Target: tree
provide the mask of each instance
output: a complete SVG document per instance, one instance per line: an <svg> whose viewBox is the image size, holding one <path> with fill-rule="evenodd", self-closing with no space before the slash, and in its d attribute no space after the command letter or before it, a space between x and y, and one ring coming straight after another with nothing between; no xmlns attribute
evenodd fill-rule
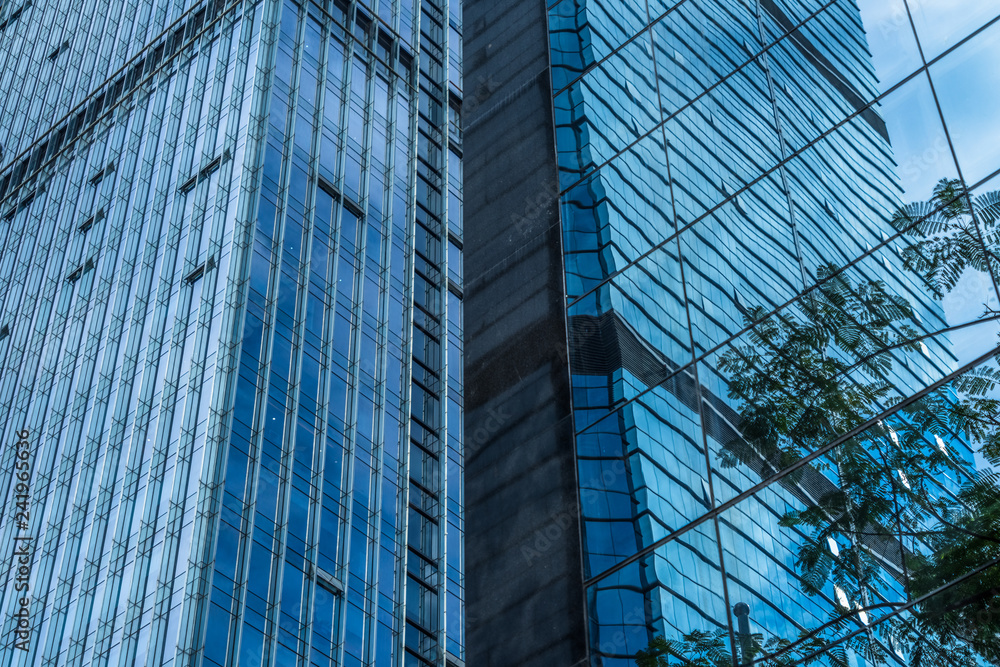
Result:
<svg viewBox="0 0 1000 667"><path fill-rule="evenodd" d="M996 224L1000 216L1000 191L993 191L975 197L965 192L959 180L941 179L934 189L929 201L912 203L899 209L890 222L899 231L904 233L912 242L904 252L904 266L923 278L930 292L939 299L956 287L961 276L969 269L995 275L995 271L999 268L997 250L1000 245L1000 227Z"/></svg>
<svg viewBox="0 0 1000 667"><path fill-rule="evenodd" d="M684 635L680 640L669 640L662 636L655 637L647 649L638 653L636 663L638 667L667 667L672 664L685 664L694 667L734 667L728 641L728 630L716 630L711 632L697 631ZM831 647L823 638L801 636L795 644L784 638L770 638L765 640L762 634L755 633L743 638L743 662L753 661L763 667L792 667L802 656L818 651L826 651L835 667L848 667L846 652L843 648Z"/></svg>
<svg viewBox="0 0 1000 667"><path fill-rule="evenodd" d="M911 666L1000 664L1000 477L991 471L977 471L948 445L962 438L994 464L1000 464L1000 403L995 396L1000 379L995 359L910 402L896 375L900 358L923 353L912 304L880 280L850 279L850 273L831 265L818 270L817 284L788 311L772 315L759 306L744 313L750 331L747 343L730 348L720 359L719 369L729 377L728 395L737 402L742 438L724 445L723 466L754 465L766 475L780 471L897 405L903 407L782 480L789 485L818 472L830 480L826 491L803 509L786 513L779 524L805 534L796 562L802 591L814 597L834 592L829 621L794 638L742 637L741 663L780 667L817 662L846 665L848 648L878 666L890 660L885 647L906 656ZM938 300L955 288L965 271L995 271L1000 240L1000 191L969 197L956 180L941 180L929 201L904 206L890 221L911 243L903 253L904 267L920 276L929 294ZM691 633L675 641L658 636L636 660L640 667L687 663L703 667L730 666L725 631ZM903 575L889 573L887 562L896 563ZM891 594L902 585L906 596ZM1000 315L987 309L984 318Z"/></svg>

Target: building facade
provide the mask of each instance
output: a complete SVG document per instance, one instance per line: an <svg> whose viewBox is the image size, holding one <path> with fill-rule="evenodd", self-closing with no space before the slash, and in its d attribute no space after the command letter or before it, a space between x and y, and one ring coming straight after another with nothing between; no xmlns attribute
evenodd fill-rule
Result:
<svg viewBox="0 0 1000 667"><path fill-rule="evenodd" d="M903 23L870 2L717 1L629 2L561 0L545 3L511 1L467 8L467 81L485 90L467 116L468 438L469 660L482 665L628 665L659 636L694 648L693 634L720 638L716 651L734 664L751 661L743 637L791 641L829 622L832 608L883 608L907 602L905 559L914 547L904 526L888 541L862 536L828 546L833 557L856 547L878 560L886 576L856 601L831 582L807 594L796 563L809 531L778 524L786 512L805 510L838 487L836 449L792 477L758 454L732 460L741 443L740 414L721 358L760 344L751 308L789 318L826 273L840 269L852 283L878 281L913 305L912 327L922 338L918 354L894 353L889 380L894 388L883 407L950 374L959 366L947 333L949 317L901 260L907 243L890 222L901 204L930 194L913 192L913 148L926 155L936 134L921 135L920 118L899 113L897 102L936 100L921 45L943 36L902 10ZM881 614L861 611L843 625L842 634L867 633L893 664L908 664L900 645L867 629ZM971 449L959 431L929 442L973 470ZM951 50L987 25L995 11L945 41ZM940 178L963 174L946 142ZM948 495L965 480L941 478L930 493ZM888 61L880 47L891 38L902 45ZM878 421L887 447L897 435ZM938 169L935 156L917 175ZM520 637L515 645L493 637ZM938 107L932 119L944 130Z"/></svg>
<svg viewBox="0 0 1000 667"><path fill-rule="evenodd" d="M457 2L65 2L27 1L0 5L0 216L0 430L4 435L4 558L23 565L4 574L1 665L461 665L464 654L463 510L461 8Z"/></svg>

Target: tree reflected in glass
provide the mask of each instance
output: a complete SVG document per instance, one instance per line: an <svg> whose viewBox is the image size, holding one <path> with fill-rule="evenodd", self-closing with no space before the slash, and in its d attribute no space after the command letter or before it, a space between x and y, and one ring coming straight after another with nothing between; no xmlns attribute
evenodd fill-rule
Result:
<svg viewBox="0 0 1000 667"><path fill-rule="evenodd" d="M1000 464L1000 372L997 355L930 390L912 396L898 379L901 364L920 363L927 338L910 302L881 281L858 277L861 273L828 265L818 271L817 284L789 309L775 314L759 306L746 309L747 339L723 353L717 366L728 377L728 393L739 411L741 437L722 445L723 467L750 467L766 478L778 475L786 486L820 474L829 482L801 508L783 514L778 525L804 535L795 564L800 590L811 598L832 600L829 620L792 638L751 633L743 623L730 639L727 631L695 632L675 638L657 637L635 662L641 667L686 664L709 667L737 664L791 667L798 664L861 665L905 664L913 667L1000 665L1000 480L994 467ZM929 201L904 206L890 222L911 244L902 252L903 268L917 274L932 297L942 299L968 271L994 272L1000 243L1000 192L971 197L957 181L941 180ZM996 319L999 313L987 309L980 321Z"/></svg>

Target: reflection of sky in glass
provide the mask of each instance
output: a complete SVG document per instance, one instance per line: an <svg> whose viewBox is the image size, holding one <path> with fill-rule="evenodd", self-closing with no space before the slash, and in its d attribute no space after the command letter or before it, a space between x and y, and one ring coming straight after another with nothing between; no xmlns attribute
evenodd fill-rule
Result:
<svg viewBox="0 0 1000 667"><path fill-rule="evenodd" d="M949 324L958 324L981 318L987 306L996 309L1000 306L988 275L977 272L968 272L956 288L942 300ZM985 323L954 332L950 336L959 367L971 361L998 343L998 333L1000 333L1000 324L994 321Z"/></svg>
<svg viewBox="0 0 1000 667"><path fill-rule="evenodd" d="M907 0L918 36L926 58L931 60L972 32L1000 15L1000 3L995 0Z"/></svg>
<svg viewBox="0 0 1000 667"><path fill-rule="evenodd" d="M927 78L923 73L906 83L885 98L878 111L886 122L905 202L925 200L931 196L935 185L941 178L956 178L957 171Z"/></svg>
<svg viewBox="0 0 1000 667"><path fill-rule="evenodd" d="M1000 166L1000 21L930 68L941 109L966 182L973 185ZM927 200L939 179L958 177L955 162L926 75L920 74L886 97L877 109L887 123L905 202ZM886 91L921 67L920 57L903 0L859 0L859 4L881 91ZM931 60L1000 13L1000 0L910 0L909 5L926 57ZM1000 308L990 277L970 270L942 303L949 326L979 319L987 308ZM953 350L961 366L996 344L999 324L989 323L952 333ZM1000 189L1000 182L982 190Z"/></svg>
<svg viewBox="0 0 1000 667"><path fill-rule="evenodd" d="M986 177L1000 166L1000 21L930 68L931 74L966 182L972 185Z"/></svg>
<svg viewBox="0 0 1000 667"><path fill-rule="evenodd" d="M903 0L859 0L858 4L879 83L879 90L883 92L917 70L922 64L916 42L907 15Z"/></svg>
<svg viewBox="0 0 1000 667"><path fill-rule="evenodd" d="M1000 301L988 275L984 273L968 272L953 292L944 299L944 306L951 322L958 323L982 317L987 309L1000 310ZM967 363L984 352L1000 343L1000 322L993 321L952 334L952 338L959 364ZM973 196L981 196L988 192L1000 190L1000 177L995 177L974 190Z"/></svg>
<svg viewBox="0 0 1000 667"><path fill-rule="evenodd" d="M973 185L1000 167L1000 59L1000 23L996 23L932 67L930 71L961 169L967 183ZM997 296L989 277L984 274L970 272L943 303L950 323L957 324L981 317L987 307L998 308ZM990 323L955 333L952 337L955 352L961 363L969 361L997 343L997 324ZM1000 181L996 179L978 189L978 193L1000 189ZM980 2L991 7L994 13L1000 11L1000 2Z"/></svg>

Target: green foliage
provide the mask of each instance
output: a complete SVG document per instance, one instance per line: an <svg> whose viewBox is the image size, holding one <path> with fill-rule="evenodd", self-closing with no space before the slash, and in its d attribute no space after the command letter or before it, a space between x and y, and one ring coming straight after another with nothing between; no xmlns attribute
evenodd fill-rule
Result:
<svg viewBox="0 0 1000 667"><path fill-rule="evenodd" d="M1000 479L994 472L983 472L964 485L959 496L961 507L955 508L951 521L925 537L928 553L913 554L909 562L911 592L916 596L926 595L980 568L977 574L933 596L918 610L917 617L925 632L943 645L954 645L953 638L961 641L963 651L980 656L992 664L1000 664L1000 639L997 634L1000 629L1000 567L981 567L986 564L1000 560Z"/></svg>
<svg viewBox="0 0 1000 667"><path fill-rule="evenodd" d="M836 267L828 266L819 269L820 286L797 302L797 311L767 318L764 308L751 308L745 316L748 325L761 320L749 333L749 344L730 348L720 359L718 368L729 376L729 396L741 403L741 427L745 440L753 445L754 455L761 455L779 470L802 457L804 449L810 451L866 421L873 405L889 400L895 389L885 376L891 368L893 349L918 350L911 306L904 298L891 294L885 284L878 281L852 285L843 274L835 275ZM727 448L725 463L732 465L745 461L746 452ZM860 375L863 381L848 381Z"/></svg>
<svg viewBox="0 0 1000 667"><path fill-rule="evenodd" d="M731 667L732 660L728 642L728 632L723 629L710 632L696 631L685 635L679 640L669 640L662 636L656 636L646 651L640 651L636 658L637 667L666 667L672 664L687 664L696 667Z"/></svg>
<svg viewBox="0 0 1000 667"><path fill-rule="evenodd" d="M990 272L990 262L997 268L995 250L1000 244L1000 227L996 224L1000 216L1000 192L990 192L978 197L965 194L958 180L942 179L935 188L931 200L908 205L899 210L891 221L893 226L911 238L913 242L904 252L904 266L922 276L931 292L940 298L956 286L961 275L968 269L984 272Z"/></svg>
<svg viewBox="0 0 1000 667"><path fill-rule="evenodd" d="M842 646L831 646L827 640L803 632L795 642L784 638L772 637L765 640L762 634L755 633L750 635L736 638L741 651L736 661L744 663L751 662L762 667L791 667L798 664L807 665L820 662L835 667L850 667L846 652ZM697 631L682 636L680 640L670 640L661 635L654 638L647 649L636 654L637 667L667 667L672 665L694 667L733 667L734 657L730 650L728 630L716 630L711 632Z"/></svg>
<svg viewBox="0 0 1000 667"><path fill-rule="evenodd" d="M778 525L801 534L796 566L803 592L834 598L829 621L793 639L742 637L739 663L781 667L816 662L847 666L849 651L878 666L890 662L884 646L905 655L910 667L1000 665L1000 565L1000 508L1000 476L976 470L948 447L960 436L991 463L1000 464L1000 369L988 363L927 394L839 445L781 482L791 486L801 482L805 473L825 475L828 489L802 509L784 514ZM827 265L818 271L817 285L786 312L771 316L764 308L749 308L744 319L752 327L746 344L728 349L717 365L729 377L728 394L739 406L743 439L723 445L723 466L751 466L767 475L781 470L907 399L895 382L901 358L922 352L911 304L880 281L850 279L851 273ZM903 254L905 267L923 277L930 293L939 298L954 288L966 270L988 272L1000 242L1000 192L967 197L957 181L941 180L929 201L903 207L891 222L914 241ZM637 660L639 667L691 664L700 667L732 666L726 632L694 632L674 641L659 636ZM911 600L925 599L910 607L890 591L903 584ZM965 480L955 493L942 492L938 480Z"/></svg>

